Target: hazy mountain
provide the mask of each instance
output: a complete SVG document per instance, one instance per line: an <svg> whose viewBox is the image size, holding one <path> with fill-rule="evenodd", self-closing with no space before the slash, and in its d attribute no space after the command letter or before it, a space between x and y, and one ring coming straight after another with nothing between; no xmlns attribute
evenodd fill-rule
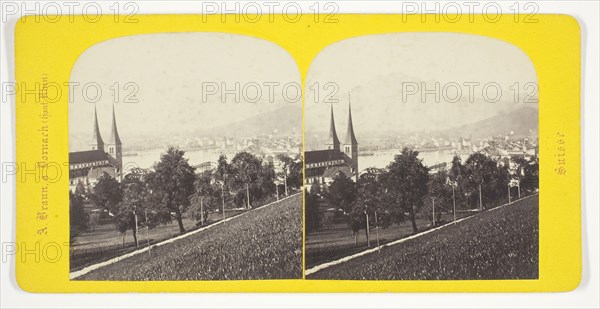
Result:
<svg viewBox="0 0 600 309"><path fill-rule="evenodd" d="M302 110L299 104L298 105L288 106L247 118L243 120L202 130L197 132L200 136L219 136L242 137L249 137L267 134L284 135L289 135L293 133L300 135L302 130Z"/></svg>
<svg viewBox="0 0 600 309"><path fill-rule="evenodd" d="M506 113L501 113L486 119L445 130L443 135L454 136L472 137L475 138L501 135L513 132L514 136L528 136L532 131L537 137L538 127L538 109L529 107L525 107Z"/></svg>

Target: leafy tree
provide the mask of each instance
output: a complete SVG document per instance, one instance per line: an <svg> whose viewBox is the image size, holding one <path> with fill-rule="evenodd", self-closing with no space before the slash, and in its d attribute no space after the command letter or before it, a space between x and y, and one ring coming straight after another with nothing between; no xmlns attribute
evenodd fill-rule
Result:
<svg viewBox="0 0 600 309"><path fill-rule="evenodd" d="M319 210L319 205L321 198L321 189L318 183L313 184L310 189L310 191L305 190L305 205L306 227L307 231L310 232L317 230L320 226L321 221Z"/></svg>
<svg viewBox="0 0 600 309"><path fill-rule="evenodd" d="M355 239L355 245L358 245L359 241L358 237L359 235L360 230L364 227L364 220L360 217L355 214L348 216L348 224L353 233L353 235Z"/></svg>
<svg viewBox="0 0 600 309"><path fill-rule="evenodd" d="M337 209L340 209L346 214L350 213L353 204L356 198L356 184L349 178L343 173L339 173L339 174L335 176L332 182L328 188L325 194L325 198L331 206Z"/></svg>
<svg viewBox="0 0 600 309"><path fill-rule="evenodd" d="M181 232L185 231L182 219L182 214L190 204L190 197L194 192L195 172L193 167L189 165L188 161L184 156L185 152L174 147L170 147L165 154L161 155L161 160L154 165L154 170L146 175L146 180L154 202L158 211L173 216L177 221Z"/></svg>
<svg viewBox="0 0 600 309"><path fill-rule="evenodd" d="M88 223L89 228L91 231L95 231L96 226L100 223L99 222L101 214L96 212L94 213L90 213L89 216L89 225Z"/></svg>
<svg viewBox="0 0 600 309"><path fill-rule="evenodd" d="M234 200L238 206L244 206L248 201L247 195L249 194L249 203L260 200L269 195L275 190L274 186L275 174L272 163L263 164L262 160L251 153L245 152L239 152L234 157L229 165L230 177L230 183L235 191Z"/></svg>
<svg viewBox="0 0 600 309"><path fill-rule="evenodd" d="M121 203L123 196L123 191L118 181L106 173L104 173L98 180L93 189L90 199L96 206L113 214L117 213L119 209L119 204Z"/></svg>
<svg viewBox="0 0 600 309"><path fill-rule="evenodd" d="M466 196L469 189L468 178L465 166L462 163L460 156L456 155L453 158L450 169L448 171L448 175L450 184L454 186L454 193L457 209L466 208L466 203L467 201Z"/></svg>
<svg viewBox="0 0 600 309"><path fill-rule="evenodd" d="M349 216L348 225L351 230L355 233L355 241L357 237L356 233L361 229L365 229L366 235L368 238L367 229L367 213L369 220L368 227L371 229L377 226L384 227L388 227L394 218L390 214L391 205L385 188L382 184L380 178L384 171L380 169L372 168L368 168L360 177L357 184L357 196Z"/></svg>
<svg viewBox="0 0 600 309"><path fill-rule="evenodd" d="M418 158L418 152L405 147L394 159L387 167L387 172L381 175L382 181L392 202L396 206L391 209L390 215L394 215L401 218L406 213L411 222L414 233L418 231L415 214L417 210L421 208L423 204L423 197L427 194L428 186L428 168L422 164L422 160Z"/></svg>
<svg viewBox="0 0 600 309"><path fill-rule="evenodd" d="M429 195L435 199L435 203L436 221L441 221L441 215L443 211L447 212L453 210L452 190L452 186L449 182L449 175L448 170L442 169L430 177L429 186Z"/></svg>
<svg viewBox="0 0 600 309"><path fill-rule="evenodd" d="M230 176L232 173L232 168L227 160L227 156L221 154L217 162L217 167L213 175L215 181L220 188L221 192L220 198L226 203L224 204L229 204L231 199L230 194L230 187L233 187L230 184Z"/></svg>
<svg viewBox="0 0 600 309"><path fill-rule="evenodd" d="M88 193L86 188L82 180L79 180L76 186L75 193L75 195L82 197L84 199L86 198Z"/></svg>
<svg viewBox="0 0 600 309"><path fill-rule="evenodd" d="M219 182L224 182L226 183L227 178L230 173L231 168L227 160L227 156L223 155L220 155L217 162L217 167L214 176L215 180Z"/></svg>
<svg viewBox="0 0 600 309"><path fill-rule="evenodd" d="M136 248L138 245L137 229L147 224L150 225L148 221L148 192L144 184L138 182L134 182L125 189L123 199L118 210L115 215L116 220L115 225L118 231L123 235L129 228L132 232Z"/></svg>
<svg viewBox="0 0 600 309"><path fill-rule="evenodd" d="M191 205L189 209L194 216L196 220L199 220L199 224L203 225L207 222L209 213L211 211L219 210L222 204L221 191L221 187L216 181L212 171L206 171L198 175L194 185L195 187L194 193L190 198Z"/></svg>
<svg viewBox="0 0 600 309"><path fill-rule="evenodd" d="M516 158L512 159L514 164L516 165L514 177L520 182L521 186L521 190L532 192L538 187L539 177L539 168L538 164L537 159L532 157L529 161L521 156Z"/></svg>
<svg viewBox="0 0 600 309"><path fill-rule="evenodd" d="M277 154L277 159L283 163L284 172L280 173L279 178L284 178L282 177L287 176L287 184L289 188L294 188L296 189L301 187L303 183L303 164L302 157L298 154L294 159L285 154Z"/></svg>
<svg viewBox="0 0 600 309"><path fill-rule="evenodd" d="M479 200L479 187L481 187L481 199L483 209L487 208L489 203L498 199L505 194L508 181L508 167L501 168L495 160L482 153L477 152L470 155L468 159L465 161L465 165L467 177L467 182L470 188L471 195L475 198Z"/></svg>
<svg viewBox="0 0 600 309"><path fill-rule="evenodd" d="M84 212L84 200L82 196L69 191L70 213L69 211L70 219L70 243L73 244L77 236L88 229L89 225L89 219L88 215Z"/></svg>
<svg viewBox="0 0 600 309"><path fill-rule="evenodd" d="M535 158L531 158L523 168L522 186L521 184L522 189L531 192L535 191L539 186L539 161Z"/></svg>
<svg viewBox="0 0 600 309"><path fill-rule="evenodd" d="M246 201L246 186L250 187L251 183L253 191L255 190L255 186L261 172L262 166L262 162L259 158L248 152L243 151L236 154L232 159L230 164L232 175L232 181L231 183L238 194L235 198L235 201L238 206L243 206ZM250 204L254 198L254 193L250 198Z"/></svg>
<svg viewBox="0 0 600 309"><path fill-rule="evenodd" d="M271 196L275 194L276 188L275 190L276 175L273 164L271 162L267 162L262 165L261 173L258 178L257 184L256 186L258 190L256 191L260 192L257 198L263 199L268 196Z"/></svg>

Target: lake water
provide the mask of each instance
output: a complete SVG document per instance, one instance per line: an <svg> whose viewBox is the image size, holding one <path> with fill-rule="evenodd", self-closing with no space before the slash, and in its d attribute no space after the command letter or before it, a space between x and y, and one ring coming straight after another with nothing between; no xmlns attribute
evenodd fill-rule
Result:
<svg viewBox="0 0 600 309"><path fill-rule="evenodd" d="M146 168L151 168L155 162L159 161L161 155L167 150L161 149L156 150L140 151L135 155L129 154L123 155L124 170L127 172L135 167ZM400 153L400 149L393 150L373 151L373 155L359 155L359 166L360 170L370 167L384 168L393 160L395 155ZM220 149L193 149L185 151L185 157L188 158L190 165L194 166L206 162L216 162L221 154ZM434 151L420 151L419 156L423 161L426 166L431 166L443 162L450 163L454 155L454 150L438 150ZM234 153L225 153L229 160L234 157Z"/></svg>
<svg viewBox="0 0 600 309"><path fill-rule="evenodd" d="M359 169L362 170L369 167L384 168L394 159L394 156L400 153L402 149L393 149L395 150L375 151L374 150L373 155L359 155ZM419 151L419 158L421 158L426 166L431 166L442 162L450 163L454 156L454 150L437 150L433 151Z"/></svg>
<svg viewBox="0 0 600 309"><path fill-rule="evenodd" d="M138 155L126 154L123 155L123 161L124 171L127 172L133 168L138 167L147 169L152 167L154 163L159 161L162 154L166 153L166 149L158 149L154 150L141 151L136 154ZM216 162L221 154L222 152L217 149L193 149L189 150L185 150L185 154L184 157L188 159L189 164L193 166L206 162ZM233 157L234 153L225 153L229 161Z"/></svg>

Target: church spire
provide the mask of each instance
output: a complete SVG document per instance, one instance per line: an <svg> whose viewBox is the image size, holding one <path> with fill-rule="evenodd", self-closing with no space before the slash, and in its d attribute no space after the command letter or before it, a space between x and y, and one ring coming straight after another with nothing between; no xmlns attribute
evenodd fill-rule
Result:
<svg viewBox="0 0 600 309"><path fill-rule="evenodd" d="M351 111L351 105L349 101L348 121L348 123L346 135L344 144L349 145L357 145L358 143L354 133L352 118Z"/></svg>
<svg viewBox="0 0 600 309"><path fill-rule="evenodd" d="M104 143L101 136L98 122L96 106L94 106L94 121L93 136L91 141L90 144L92 150L99 150L104 151Z"/></svg>
<svg viewBox="0 0 600 309"><path fill-rule="evenodd" d="M333 105L331 105L330 121L330 125L329 136L326 144L328 147L328 149L335 149L339 150L340 148L340 142L336 132L334 116L333 107Z"/></svg>
<svg viewBox="0 0 600 309"><path fill-rule="evenodd" d="M350 96L349 97L349 101L348 120L347 131L346 136L344 142L344 152L347 156L352 169L352 173L353 173L355 177L355 181L358 182L358 176L359 172L358 167L358 143L354 133L351 111Z"/></svg>
<svg viewBox="0 0 600 309"><path fill-rule="evenodd" d="M109 138L108 144L119 145L123 144L122 143L120 139L119 134L117 128L115 113L114 105L113 104L112 117L112 123L111 132Z"/></svg>
<svg viewBox="0 0 600 309"><path fill-rule="evenodd" d="M114 161L113 164L114 164L116 177L119 182L122 180L123 174L122 151L122 144L117 128L114 105L113 104L112 123L111 132L106 146L108 155L112 157Z"/></svg>

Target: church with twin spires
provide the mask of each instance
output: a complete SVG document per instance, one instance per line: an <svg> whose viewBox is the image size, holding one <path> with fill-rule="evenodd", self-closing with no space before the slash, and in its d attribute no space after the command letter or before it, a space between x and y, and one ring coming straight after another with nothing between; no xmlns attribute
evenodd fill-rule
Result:
<svg viewBox="0 0 600 309"><path fill-rule="evenodd" d="M69 152L69 165L70 189L74 191L79 182L83 183L86 187L93 186L101 176L105 173L121 182L123 177L122 144L118 131L114 107L113 105L112 116L112 124L110 134L106 143L101 136L99 126L96 108L94 110L93 132L89 144L89 150L74 152Z"/></svg>
<svg viewBox="0 0 600 309"><path fill-rule="evenodd" d="M342 144L339 139L336 130L333 106L331 105L329 134L325 145L327 149L311 151L305 151L305 165L306 185L309 187L316 183L321 184L328 184L332 181L334 177L341 173L357 182L359 173L358 168L358 143L354 131L350 103L348 109L348 123L345 138Z"/></svg>

